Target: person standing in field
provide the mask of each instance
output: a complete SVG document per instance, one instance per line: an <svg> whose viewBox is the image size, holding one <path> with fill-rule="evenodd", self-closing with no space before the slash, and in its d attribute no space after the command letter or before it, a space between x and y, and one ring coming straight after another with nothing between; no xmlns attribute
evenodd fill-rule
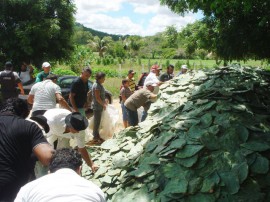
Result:
<svg viewBox="0 0 270 202"><path fill-rule="evenodd" d="M101 117L103 110L106 110L107 102L106 104L105 97L105 90L103 86L104 81L105 83L105 78L106 74L102 72L98 72L96 75L96 82L94 83L92 87L93 107L94 126L93 127L93 136L94 136L93 140L88 143L91 144L101 144L104 140L100 137L99 130L100 125L101 121Z"/></svg>
<svg viewBox="0 0 270 202"><path fill-rule="evenodd" d="M85 114L85 107L87 100L87 94L89 90L88 83L88 81L92 74L92 69L91 71L90 67L85 67L82 71L80 77L79 77L72 82L71 88L69 96L69 101L72 107L75 112L80 112L83 116L87 116Z"/></svg>
<svg viewBox="0 0 270 202"><path fill-rule="evenodd" d="M123 81L122 79L122 87L120 91L121 100L121 104L123 120L123 124L126 129L128 126L128 115L124 105L125 101L129 98L132 93L132 92L129 87L129 81L128 79L124 79Z"/></svg>
<svg viewBox="0 0 270 202"><path fill-rule="evenodd" d="M179 72L177 76L181 75L182 74L186 74L188 69L188 66L186 65L182 65L181 67L181 71Z"/></svg>
<svg viewBox="0 0 270 202"><path fill-rule="evenodd" d="M129 70L128 73L127 78L126 78L129 82L129 87L132 93L133 92L136 90L136 86L134 76L136 72L132 70Z"/></svg>
<svg viewBox="0 0 270 202"><path fill-rule="evenodd" d="M160 81L165 82L172 79L173 77L174 67L173 65L169 65L167 68L167 71L160 75L159 78Z"/></svg>
<svg viewBox="0 0 270 202"><path fill-rule="evenodd" d="M5 70L0 72L0 79L1 91L2 101L4 101L8 99L9 98L18 98L17 86L19 87L20 91L21 94L24 95L24 91L21 80L20 81L19 75L15 72L13 72L13 66L11 62L6 62L5 65Z"/></svg>
<svg viewBox="0 0 270 202"><path fill-rule="evenodd" d="M22 83L24 85L30 84L33 80L33 70L34 70L32 66L30 66L32 65L26 62L24 60L21 65L19 73L18 73Z"/></svg>
<svg viewBox="0 0 270 202"><path fill-rule="evenodd" d="M42 65L43 71L37 74L36 79L35 83L36 81L36 83L39 82L40 82L46 79L47 76L51 73L50 70L51 66L50 63L46 62L45 61Z"/></svg>
<svg viewBox="0 0 270 202"><path fill-rule="evenodd" d="M68 110L72 111L71 107L69 106L67 102L62 96L60 87L56 84L57 80L57 75L52 74L48 75L44 81L36 83L33 85L29 93L28 100L27 98L28 103L33 104L32 112L32 116L41 115L42 115L49 109L57 108L56 107L57 102L63 107Z"/></svg>

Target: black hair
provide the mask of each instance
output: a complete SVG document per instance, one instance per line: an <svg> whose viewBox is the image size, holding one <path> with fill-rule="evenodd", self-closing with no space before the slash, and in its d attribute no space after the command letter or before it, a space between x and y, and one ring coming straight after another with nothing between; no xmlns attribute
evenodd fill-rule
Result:
<svg viewBox="0 0 270 202"><path fill-rule="evenodd" d="M59 77L55 74L51 74L53 73L49 74L46 78L46 80L54 80L58 78Z"/></svg>
<svg viewBox="0 0 270 202"><path fill-rule="evenodd" d="M167 69L171 68L174 69L174 66L170 64L171 65L168 65Z"/></svg>
<svg viewBox="0 0 270 202"><path fill-rule="evenodd" d="M3 104L0 109L0 113L10 113L21 117L25 119L29 114L30 112L28 108L28 105L26 100L24 100L17 98L8 98Z"/></svg>
<svg viewBox="0 0 270 202"><path fill-rule="evenodd" d="M82 165L82 158L79 152L76 150L69 148L63 148L61 149L57 149L54 153L51 160L49 167L50 172L54 172L62 168L69 168L75 171Z"/></svg>
<svg viewBox="0 0 270 202"><path fill-rule="evenodd" d="M95 76L96 80L97 81L100 79L105 77L107 75L103 72L99 72L97 73L96 74L96 78Z"/></svg>
<svg viewBox="0 0 270 202"><path fill-rule="evenodd" d="M122 81L122 85L123 85L129 81L128 79L123 79Z"/></svg>
<svg viewBox="0 0 270 202"><path fill-rule="evenodd" d="M87 72L92 75L92 71L90 67L88 66L87 66L82 69L82 73L85 72Z"/></svg>

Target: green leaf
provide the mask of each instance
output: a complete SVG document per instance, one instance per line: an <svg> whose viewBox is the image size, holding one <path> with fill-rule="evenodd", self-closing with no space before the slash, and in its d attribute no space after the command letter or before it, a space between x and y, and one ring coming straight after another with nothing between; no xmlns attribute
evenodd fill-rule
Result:
<svg viewBox="0 0 270 202"><path fill-rule="evenodd" d="M193 166L197 161L198 159L198 155L195 155L189 158L180 159L176 159L176 162L183 166L188 168Z"/></svg>
<svg viewBox="0 0 270 202"><path fill-rule="evenodd" d="M258 153L255 161L250 167L251 171L254 173L262 174L266 174L269 170L269 161L268 159L264 157L259 154Z"/></svg>
<svg viewBox="0 0 270 202"><path fill-rule="evenodd" d="M201 190L201 192L205 192L208 193L212 191L210 190L213 190L215 186L219 184L220 180L220 178L217 173L218 172L214 172L212 173L208 176L205 179L204 177L203 184Z"/></svg>
<svg viewBox="0 0 270 202"><path fill-rule="evenodd" d="M247 149L254 151L265 151L269 149L270 149L270 148L269 144L265 142L254 141L251 141L241 144L241 146Z"/></svg>
<svg viewBox="0 0 270 202"><path fill-rule="evenodd" d="M238 178L236 174L232 172L222 172L220 173L219 174L219 175L222 181L225 185L226 186L226 190L231 194L234 194L238 192L240 188L239 182Z"/></svg>
<svg viewBox="0 0 270 202"><path fill-rule="evenodd" d="M167 184L165 188L164 193L168 194L171 193L169 194L176 193L186 193L187 191L188 185L188 181L184 179L180 179L176 177L176 178L170 180Z"/></svg>
<svg viewBox="0 0 270 202"><path fill-rule="evenodd" d="M183 149L177 152L175 157L178 158L187 158L193 156L198 153L198 152L204 148L204 146L202 145L186 145Z"/></svg>

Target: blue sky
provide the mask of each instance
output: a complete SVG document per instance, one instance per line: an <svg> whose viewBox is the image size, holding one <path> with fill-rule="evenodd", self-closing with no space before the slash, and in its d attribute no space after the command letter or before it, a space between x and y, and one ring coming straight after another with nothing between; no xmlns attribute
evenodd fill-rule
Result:
<svg viewBox="0 0 270 202"><path fill-rule="evenodd" d="M197 14L187 13L184 17L179 15L172 12L165 6L161 6L159 0L115 0L111 1L107 0L73 0L77 8L77 12L75 16L77 22L82 24L87 27L100 31L106 32L112 34L119 34L124 35L128 34L133 35L147 36L156 34L157 32L161 32L165 30L167 26L173 25L179 30L188 24L193 22L196 20L201 18L203 16L201 14Z"/></svg>

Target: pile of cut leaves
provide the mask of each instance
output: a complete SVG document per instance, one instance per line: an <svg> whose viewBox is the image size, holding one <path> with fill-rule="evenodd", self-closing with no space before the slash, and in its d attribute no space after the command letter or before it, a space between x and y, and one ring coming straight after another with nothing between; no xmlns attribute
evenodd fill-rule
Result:
<svg viewBox="0 0 270 202"><path fill-rule="evenodd" d="M236 65L220 68L210 71L197 71L176 78L161 86L158 101L151 106L147 120L143 122L137 127L131 127L120 132L115 139L108 140L99 147L88 149L96 162L100 167L96 174L92 175L88 168L84 166L84 176L100 186L107 196L108 201L120 202L125 201L141 202L158 201L192 201L196 202L227 201L270 201L270 176L269 171L270 149L270 89L269 85L270 73L263 70Z"/></svg>

